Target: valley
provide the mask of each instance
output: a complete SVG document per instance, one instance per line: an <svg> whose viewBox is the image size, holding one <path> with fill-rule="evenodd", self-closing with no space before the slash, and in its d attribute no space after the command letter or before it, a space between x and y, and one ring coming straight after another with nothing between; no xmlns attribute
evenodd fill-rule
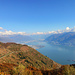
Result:
<svg viewBox="0 0 75 75"><path fill-rule="evenodd" d="M37 41L39 42L35 42L27 43L27 45L33 45L31 46L40 45L44 47L37 49L36 48L37 51L50 58L60 64L65 65L70 64L74 64L75 62L73 61L66 61L69 60L75 60L75 47L68 46L60 45L56 45L48 43L43 41L44 42Z"/></svg>
<svg viewBox="0 0 75 75"><path fill-rule="evenodd" d="M75 0L0 0L0 75L75 75Z"/></svg>
<svg viewBox="0 0 75 75"><path fill-rule="evenodd" d="M39 52L41 52L42 49L43 49L43 51L42 52L45 52L46 53L47 50L46 51L44 51L44 49L43 49L44 47L43 48L39 48L39 50L38 49L36 50L24 44L23 46L22 44L17 44L17 43L2 43L2 42L0 42L0 54L1 56L0 56L0 71L1 71L0 74L3 74L3 75L18 75L19 74L19 75L57 75L60 74L61 75L61 74L66 74L67 72L68 74L72 74L72 75L75 74L75 68L74 68L74 64L71 65L62 65L55 62L55 61L52 60L53 60L47 57L47 56L42 55L43 53L42 54L40 53ZM38 44L42 44L46 46L46 43L45 42L42 42ZM51 45L49 45L49 47L51 47ZM49 52L47 53L48 54L48 53L50 54ZM70 72L68 73L68 71ZM47 47L48 47L48 44ZM2 52L3 52L3 55ZM54 55L57 56L57 55ZM74 60L71 60L74 61ZM38 52L38 51L40 51ZM51 54L52 55L52 53ZM71 69L73 69L71 70ZM67 70L69 70L67 71ZM2 54L2 55L1 54ZM56 59L56 58L55 59ZM60 60L61 61L61 60Z"/></svg>

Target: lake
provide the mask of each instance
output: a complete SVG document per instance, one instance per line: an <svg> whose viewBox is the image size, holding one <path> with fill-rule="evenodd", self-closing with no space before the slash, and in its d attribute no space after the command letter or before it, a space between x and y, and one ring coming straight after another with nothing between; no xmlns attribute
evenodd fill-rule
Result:
<svg viewBox="0 0 75 75"><path fill-rule="evenodd" d="M46 42L32 42L28 43L25 44L29 45L40 45L44 47L37 49L36 50L38 51L42 54L48 57L58 63L63 65L70 64L75 64L75 47L66 46L58 45L60 46L56 45L53 45L49 44Z"/></svg>

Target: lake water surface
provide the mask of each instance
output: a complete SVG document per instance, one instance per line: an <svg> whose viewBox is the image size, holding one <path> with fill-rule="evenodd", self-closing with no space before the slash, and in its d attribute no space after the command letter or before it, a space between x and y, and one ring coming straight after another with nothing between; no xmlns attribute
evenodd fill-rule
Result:
<svg viewBox="0 0 75 75"><path fill-rule="evenodd" d="M41 45L45 47L39 49L35 49L44 55L48 57L58 63L63 65L68 64L75 64L75 47L64 46L60 45L61 46L53 45L49 44L45 42L30 42L32 43L27 43L27 45Z"/></svg>

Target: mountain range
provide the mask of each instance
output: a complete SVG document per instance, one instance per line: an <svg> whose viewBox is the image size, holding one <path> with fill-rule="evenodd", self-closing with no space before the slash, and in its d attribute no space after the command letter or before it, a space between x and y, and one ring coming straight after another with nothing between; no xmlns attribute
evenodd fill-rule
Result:
<svg viewBox="0 0 75 75"><path fill-rule="evenodd" d="M9 35L5 36L0 36L0 41L5 43L8 42L21 42L26 41L35 40L31 37L26 35Z"/></svg>
<svg viewBox="0 0 75 75"><path fill-rule="evenodd" d="M6 43L7 42L11 42L22 43L35 41L40 41L38 40L42 41L49 36L51 35L49 34L44 34L40 35L42 34L36 35L24 35L17 34L13 35L10 35L0 36L0 41Z"/></svg>
<svg viewBox="0 0 75 75"><path fill-rule="evenodd" d="M0 41L5 43L8 42L14 42L18 43L31 42L40 41L38 40L43 41L44 41L44 40L49 43L56 44L61 45L59 44L64 45L71 46L75 46L75 41L74 43L75 39L75 32L65 32L63 33L51 34L47 34L33 35L12 35L4 36L0 36Z"/></svg>
<svg viewBox="0 0 75 75"><path fill-rule="evenodd" d="M46 38L45 41L49 43L60 45L60 44L63 45L71 46L75 46L75 32L68 32L64 33L54 34Z"/></svg>

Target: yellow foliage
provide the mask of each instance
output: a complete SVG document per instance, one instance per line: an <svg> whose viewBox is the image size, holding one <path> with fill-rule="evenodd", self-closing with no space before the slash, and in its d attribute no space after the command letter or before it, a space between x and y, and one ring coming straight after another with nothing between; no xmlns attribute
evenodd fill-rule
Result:
<svg viewBox="0 0 75 75"><path fill-rule="evenodd" d="M0 75L7 75L3 72L0 72Z"/></svg>

